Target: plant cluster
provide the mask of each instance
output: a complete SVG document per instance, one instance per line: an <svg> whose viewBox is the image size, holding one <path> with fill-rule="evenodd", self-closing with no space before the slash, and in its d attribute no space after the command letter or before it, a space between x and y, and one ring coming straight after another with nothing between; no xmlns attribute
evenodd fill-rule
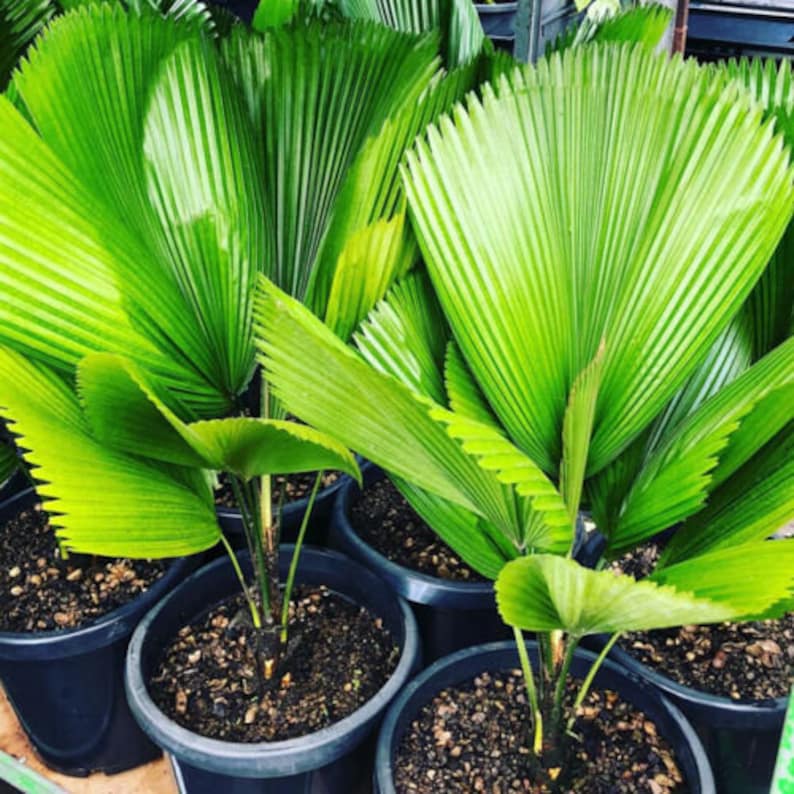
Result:
<svg viewBox="0 0 794 794"><path fill-rule="evenodd" d="M514 628L534 716L536 753L555 769L566 731L601 662L620 633L686 624L778 616L792 608L794 543L766 541L794 512L791 470L793 364L790 233L792 197L789 66L738 65L717 71L615 45L572 50L501 78L429 130L408 154L402 173L426 268L401 279L358 329L352 350L265 279L256 309L259 345L273 390L292 411L387 469L413 507L470 566L495 581L500 614ZM643 581L585 567L574 560L576 516L586 506L606 540L603 559L614 559L669 527L683 523L653 574ZM581 638L595 634L613 635L572 704L564 701L566 673ZM543 664L531 671L521 632L537 632ZM290 358L286 351L300 347L305 358ZM498 202L476 202L480 195L499 196Z"/></svg>
<svg viewBox="0 0 794 794"><path fill-rule="evenodd" d="M279 523L271 476L333 468L359 477L353 450L383 467L413 507L472 569L495 582L499 613L514 630L530 703L535 755L546 767L559 767L575 712L612 644L625 631L782 615L794 600L794 543L766 541L794 513L794 343L792 329L794 91L789 67L744 63L715 68L652 54L669 15L652 7L589 23L585 33L565 35L536 66L523 67L492 51L467 0L342 0L329 5L283 0L261 4L252 31L237 26L221 36L201 3L84 3L56 18L49 2L10 27L17 46L47 21L0 100L0 411L9 418L67 550L136 557L194 554L222 541L211 492L218 472L228 475L239 505L255 575L252 589L231 554L263 645L263 668L271 674L286 643L289 595L311 507L304 518L284 593L278 577ZM604 563L680 524L655 571L642 582L604 570ZM583 637L612 635L572 704L565 699L569 665ZM589 510L605 541L595 570L576 562L576 528L581 510ZM537 632L542 664L531 670L522 632Z"/></svg>
<svg viewBox="0 0 794 794"><path fill-rule="evenodd" d="M359 476L354 457L329 436L288 420L264 382L258 406L245 401L257 372L251 315L256 279L262 273L305 304L344 337L418 256L397 171L401 153L425 125L452 105L490 67L473 52L460 69L440 65L438 32L406 32L378 23L381 5L359 3L344 20L328 22L312 13L272 27L258 14L261 33L238 28L218 40L197 5L166 16L143 4L88 4L55 19L16 70L9 94L1 99L0 251L5 298L0 311L3 414L11 417L66 549L111 555L158 557L194 553L223 542L212 500L213 473L226 472L239 502L257 582L249 603L253 623L271 638L267 659L275 659L286 639L286 601L278 585L278 521L271 501L271 475L331 468ZM456 38L456 61L475 38Z"/></svg>

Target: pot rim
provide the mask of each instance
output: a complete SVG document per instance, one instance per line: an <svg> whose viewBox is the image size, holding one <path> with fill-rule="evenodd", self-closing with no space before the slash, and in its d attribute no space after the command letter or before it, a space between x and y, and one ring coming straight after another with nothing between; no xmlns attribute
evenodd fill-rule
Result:
<svg viewBox="0 0 794 794"><path fill-rule="evenodd" d="M516 11L518 3L517 2L493 3L479 3L475 2L474 5L478 12L488 14L511 13Z"/></svg>
<svg viewBox="0 0 794 794"><path fill-rule="evenodd" d="M454 605L460 608L490 608L492 602L495 609L494 590L492 581L466 582L444 579L410 569L387 558L363 540L354 529L349 518L353 495L360 486L350 478L340 489L333 507L331 523L331 536L337 535L353 552L353 556L375 571L398 591L400 595L412 602L437 606ZM365 487L387 477L385 470L368 461L362 468L362 476Z"/></svg>
<svg viewBox="0 0 794 794"><path fill-rule="evenodd" d="M417 675L391 704L383 720L376 749L373 781L376 794L396 794L391 773L393 757L392 748L396 731L404 712L416 693L432 680L473 657L483 657L482 672L490 671L490 657L498 657L507 652L516 652L515 667L519 661L514 640L508 640L475 646L457 652L438 660ZM662 694L614 661L607 658L596 676L596 682L603 670L624 677L629 685L644 691L656 699L660 707L677 725L681 733L681 738L690 748L694 767L698 776L702 794L711 794L716 791L713 774L704 748L693 727L681 711ZM579 646L574 656L593 662L597 655ZM539 647L534 640L525 640L526 647L533 652ZM467 680L470 676L467 671L458 682ZM508 665L500 664L498 669L508 669ZM451 682L445 682L439 686L451 686ZM414 709L409 718L416 714Z"/></svg>
<svg viewBox="0 0 794 794"><path fill-rule="evenodd" d="M182 577L190 563L190 557L172 558L164 574L145 591L127 603L80 627L36 632L16 632L0 631L0 658L21 661L32 661L56 659L85 653L111 644L132 632L140 617L146 613L151 604L156 601ZM33 498L40 499L34 487L29 487L0 503L0 515L15 508L24 509L28 502L33 503Z"/></svg>
<svg viewBox="0 0 794 794"><path fill-rule="evenodd" d="M302 773L329 763L345 753L335 753L334 748L346 736L364 729L368 723L373 722L406 683L416 666L419 656L418 628L409 606L374 575L358 563L336 552L305 545L301 554L301 564L309 557L338 566L349 566L349 576L375 587L381 586L386 597L394 599L404 631L402 647L397 667L378 691L360 707L346 717L326 727L300 737L271 742L246 743L225 741L199 735L173 721L158 708L150 696L143 673L144 646L149 628L167 607L185 592L222 567L231 566L230 561L224 557L211 562L189 577L163 599L145 616L136 629L128 647L125 685L129 704L135 718L153 741L180 761L221 774L245 777L279 777ZM281 547L281 555L293 547L286 545ZM324 759L321 765L315 759L319 754ZM334 590L347 598L352 598L340 590ZM240 559L246 559L248 554L240 554Z"/></svg>

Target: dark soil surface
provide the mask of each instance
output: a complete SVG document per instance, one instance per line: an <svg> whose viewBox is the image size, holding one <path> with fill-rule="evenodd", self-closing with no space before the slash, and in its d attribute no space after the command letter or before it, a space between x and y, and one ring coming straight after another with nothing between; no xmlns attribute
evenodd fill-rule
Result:
<svg viewBox="0 0 794 794"><path fill-rule="evenodd" d="M357 501L353 504L350 517L351 523L356 532L364 541L389 560L409 569L443 579L462 581L485 581L482 577L466 565L447 544L443 542L412 508L389 479L385 478L363 490Z"/></svg>
<svg viewBox="0 0 794 794"><path fill-rule="evenodd" d="M620 640L620 645L639 661L680 683L712 694L729 697L735 700L767 700L787 696L794 685L794 614L790 613L781 619L740 624L727 623L704 626L691 626L648 632L633 633Z"/></svg>
<svg viewBox="0 0 794 794"><path fill-rule="evenodd" d="M618 643L636 659L679 683L701 691L737 700L766 700L787 696L794 684L794 612L778 620L743 623L727 623L699 626L690 625L671 629L631 633L620 639ZM612 566L640 579L652 571L659 556L659 547L650 542L615 562Z"/></svg>
<svg viewBox="0 0 794 794"><path fill-rule="evenodd" d="M171 719L201 735L233 742L277 741L302 736L339 721L363 705L383 686L396 667L400 651L380 620L365 609L325 589L299 588L291 608L290 646L277 674L267 681L258 673L252 625L241 596L228 599L188 626L184 627L166 651L149 687L154 701Z"/></svg>
<svg viewBox="0 0 794 794"><path fill-rule="evenodd" d="M655 724L611 691L592 691L581 708L573 729L579 739L571 739L564 767L538 772L531 749L530 724L522 674L516 670L497 674L483 674L461 686L444 690L422 709L401 742L395 764L395 786L398 794L513 794L517 792L585 792L589 794L622 794L632 792L663 794L687 791L669 744L658 735ZM568 695L575 695L573 681Z"/></svg>
<svg viewBox="0 0 794 794"><path fill-rule="evenodd" d="M278 505L281 501L283 493L284 504L296 502L308 497L314 485L316 473L310 472L284 476L278 475L273 478L273 504ZM215 505L222 507L237 509L232 488L222 474L220 479L220 486L215 493ZM330 471L323 474L319 494L338 480L341 475L338 471Z"/></svg>
<svg viewBox="0 0 794 794"><path fill-rule="evenodd" d="M164 574L168 564L164 561L135 561L73 555L67 560L61 560L55 535L49 524L48 515L39 505L23 512L0 528L0 631L15 632L33 632L72 628L84 625L133 600Z"/></svg>
<svg viewBox="0 0 794 794"><path fill-rule="evenodd" d="M630 575L636 579L643 579L652 573L660 556L662 549L657 543L650 541L636 548L611 564L613 570Z"/></svg>

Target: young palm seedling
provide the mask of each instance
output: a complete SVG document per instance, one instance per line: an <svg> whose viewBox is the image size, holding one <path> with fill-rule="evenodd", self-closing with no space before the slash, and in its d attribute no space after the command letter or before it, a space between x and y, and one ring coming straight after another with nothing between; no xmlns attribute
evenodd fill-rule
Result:
<svg viewBox="0 0 794 794"><path fill-rule="evenodd" d="M624 471L613 464L651 428L707 355L763 274L793 213L792 168L783 140L745 88L695 64L655 57L642 47L604 45L574 49L509 75L432 127L407 156L403 180L428 273L415 271L400 281L360 327L352 350L264 278L256 313L260 348L274 392L294 413L392 472L428 523L478 572L495 580L500 614L515 630L531 711L535 762L557 770L566 752L566 731L606 652L596 661L572 702L566 695L568 669L578 643L587 635L781 614L794 589L794 543L776 544L740 534L729 548L692 550L643 581L585 568L572 559L575 523L585 492L596 507L591 485L606 476L612 495ZM707 497L791 421L794 341L787 338L695 407L644 462L628 507L616 509L618 548L634 545L701 510ZM541 663L534 671L524 650L523 631L537 632ZM474 198L484 193L500 198L484 206Z"/></svg>
<svg viewBox="0 0 794 794"><path fill-rule="evenodd" d="M416 258L416 244L405 222L405 201L397 171L401 153L422 127L450 105L475 79L474 64L448 73L440 67L438 33L406 34L365 19L329 23L300 17L260 34L239 29L219 44L189 21L154 14L144 3L127 10L117 5L89 5L55 19L13 76L14 100L0 96L0 276L5 290L0 315L0 405L20 437L66 549L132 557L165 557L199 552L223 540L215 518L211 487L212 472L226 472L238 499L255 574L247 606L266 648L267 670L275 668L287 639L288 594L281 596L277 563L279 528L271 497L271 475L333 468L358 476L351 454L329 436L286 419L264 382L260 409L245 416L243 396L256 373L251 310L256 279L263 272L345 335Z"/></svg>

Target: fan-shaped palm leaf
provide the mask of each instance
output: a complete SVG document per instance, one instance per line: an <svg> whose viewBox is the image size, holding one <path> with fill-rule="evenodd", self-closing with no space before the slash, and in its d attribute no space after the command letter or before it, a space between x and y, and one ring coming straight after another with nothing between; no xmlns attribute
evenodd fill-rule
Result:
<svg viewBox="0 0 794 794"><path fill-rule="evenodd" d="M644 466L651 465L660 446L675 433L681 424L707 400L718 393L759 359L784 342L791 332L794 309L794 225L790 224L781 242L758 283L739 312L723 332L686 384L666 407L644 438L587 484L596 522L609 533L626 509L624 501ZM762 105L765 117L773 121L790 147L794 142L794 87L789 64L755 59L713 66L719 79L739 81ZM694 500L703 505L706 494L746 460L779 428L789 420L786 411L789 401L784 392L758 406L741 424L739 433L733 435L713 477L701 479L694 468L689 482L676 479L676 492L680 493L688 487ZM659 529L666 519L659 515L646 524L643 534ZM687 510L677 515L684 518Z"/></svg>
<svg viewBox="0 0 794 794"><path fill-rule="evenodd" d="M727 548L752 541L760 541L770 537L794 516L794 422L790 424L770 441L729 479L709 495L707 507L689 519L676 531L670 543L666 546L659 563L659 567L716 549Z"/></svg>
<svg viewBox="0 0 794 794"><path fill-rule="evenodd" d="M470 0L339 0L339 6L344 14L352 18L375 20L395 29L416 34L436 29L442 32L442 50L446 63L454 68L470 61L480 53L486 40L477 12Z"/></svg>
<svg viewBox="0 0 794 794"><path fill-rule="evenodd" d="M607 349L587 469L592 474L605 466L649 423L685 380L741 304L760 275L791 216L792 198L786 150L738 88L726 90L694 64L671 63L633 48L590 48L569 52L502 80L497 89L440 124L408 159L407 188L428 269L456 339L485 396L514 441L550 473L559 468L563 413L573 380L593 357L602 338ZM471 195L501 195L499 202L471 202ZM727 156L731 169L718 165ZM567 87L586 83L586 91Z"/></svg>
<svg viewBox="0 0 794 794"><path fill-rule="evenodd" d="M168 463L229 472L245 481L266 474L305 472L326 469L338 469L358 478L359 470L353 456L335 441L311 428L287 421L249 417L236 417L185 423L168 407L168 398L131 362L120 357L94 353L82 360L78 371L79 391L95 439L111 448Z"/></svg>
<svg viewBox="0 0 794 794"><path fill-rule="evenodd" d="M4 91L7 85L13 69L29 44L55 13L52 0L0 0L0 91Z"/></svg>
<svg viewBox="0 0 794 794"><path fill-rule="evenodd" d="M394 475L486 518L508 537L516 540L521 536L515 503L506 501L503 488L494 477L486 476L473 458L469 457L438 422L430 418L430 410L437 405L427 397L410 389L392 375L379 372L343 343L310 312L263 279L255 311L258 342L272 387L277 397L286 402L290 410L313 426L330 434L376 463L387 467ZM301 357L286 353L288 339L300 343ZM365 396L352 411L350 395ZM318 400L320 392L325 392L327 399Z"/></svg>
<svg viewBox="0 0 794 794"><path fill-rule="evenodd" d="M506 564L496 583L497 601L500 613L508 624L532 631L563 630L577 637L599 633L650 630L696 622L709 623L753 617L765 613L794 587L791 570L794 559L794 543L773 544L763 543L711 553L668 568L643 581L609 571L591 571L573 561L549 555L539 555L519 559ZM747 558L752 558L758 565L748 572Z"/></svg>
<svg viewBox="0 0 794 794"><path fill-rule="evenodd" d="M624 501L615 525L601 527L608 538L610 553L618 554L697 512L705 503L708 490L724 481L780 430L794 418L794 337L767 356L707 401L676 428L646 460Z"/></svg>
<svg viewBox="0 0 794 794"><path fill-rule="evenodd" d="M357 180L356 165L364 149L379 148L368 160L369 175L378 174L359 213L364 215L351 231L361 231L383 217L375 212L382 183L390 184L390 173L396 172L396 162L389 171L384 162L410 144L400 124L390 123L390 115L404 104L416 105L438 68L436 37L431 34L419 39L367 22L275 29L263 38L238 33L224 45L224 55L246 100L257 140L261 142L269 220L275 235L269 277L290 293L304 300L323 243L335 213L352 212L354 195L345 189L346 179ZM369 141L388 124L389 128L380 144ZM348 233L335 249L339 257L349 239ZM336 257L329 257L328 267L336 267ZM395 207L384 207L387 219ZM324 309L315 298L313 305L319 311Z"/></svg>
<svg viewBox="0 0 794 794"><path fill-rule="evenodd" d="M54 515L52 520L64 542L74 550L109 555L168 557L191 553L214 546L220 535L208 481L189 469L144 461L109 449L93 438L72 387L52 371L32 363L17 353L0 348L0 375L3 385L0 400L3 412L14 418L13 430L21 435L20 442L40 484L38 493L51 500L47 507Z"/></svg>
<svg viewBox="0 0 794 794"><path fill-rule="evenodd" d="M598 18L589 12L580 23L571 25L547 46L547 54L590 43L617 43L636 42L651 49L658 46L672 19L672 11L664 5L652 3L652 4L625 8L606 18Z"/></svg>

